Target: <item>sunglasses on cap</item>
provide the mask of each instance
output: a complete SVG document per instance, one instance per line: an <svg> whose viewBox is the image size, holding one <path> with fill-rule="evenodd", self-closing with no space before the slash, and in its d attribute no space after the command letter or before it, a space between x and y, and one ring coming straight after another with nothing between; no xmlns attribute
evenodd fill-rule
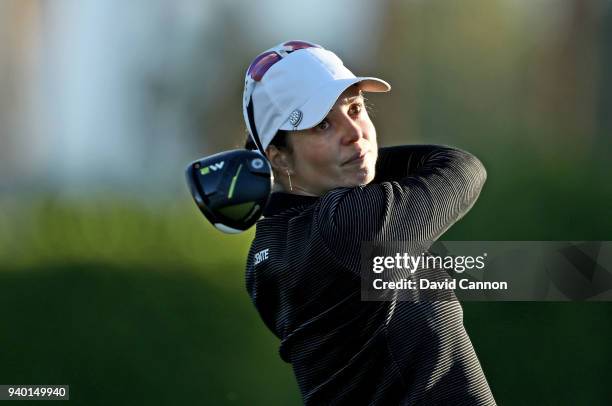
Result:
<svg viewBox="0 0 612 406"><path fill-rule="evenodd" d="M256 83L262 80L264 75L273 65L281 60L285 56L297 50L311 48L322 48L315 44L304 41L289 41L282 44L276 49L264 52L255 58L247 70L247 81L245 84L246 88L244 98L248 100L247 109L247 113L250 132L259 151L265 156L265 152L263 148L255 125L252 98L252 94Z"/></svg>
<svg viewBox="0 0 612 406"><path fill-rule="evenodd" d="M317 45L303 41L290 41L282 44L282 48L275 50L265 52L256 57L247 70L247 75L256 82L261 81L264 75L267 71L272 66L283 58L284 54L288 54L297 50L311 48L321 48Z"/></svg>

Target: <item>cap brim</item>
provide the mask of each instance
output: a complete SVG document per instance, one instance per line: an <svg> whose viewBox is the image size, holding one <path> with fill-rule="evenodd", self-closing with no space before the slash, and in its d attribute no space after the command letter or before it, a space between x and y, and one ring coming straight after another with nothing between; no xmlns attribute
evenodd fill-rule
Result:
<svg viewBox="0 0 612 406"><path fill-rule="evenodd" d="M319 89L308 101L298 108L302 113L303 118L296 128L287 120L278 128L282 130L302 130L312 128L321 122L329 113L340 96L346 89L355 84L359 83L361 90L368 92L387 92L392 88L386 81L372 77L355 77L335 80Z"/></svg>

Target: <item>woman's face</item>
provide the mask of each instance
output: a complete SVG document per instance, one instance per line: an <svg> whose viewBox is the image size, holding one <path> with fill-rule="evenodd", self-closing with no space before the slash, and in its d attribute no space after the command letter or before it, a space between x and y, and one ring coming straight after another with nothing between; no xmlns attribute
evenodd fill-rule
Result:
<svg viewBox="0 0 612 406"><path fill-rule="evenodd" d="M312 129L290 132L287 140L292 151L289 157L291 166L291 181L295 192L301 191L316 195L321 195L336 187L350 187L367 184L374 179L378 149L375 129L366 110L363 98L357 86L351 86L340 96L330 112L322 122Z"/></svg>

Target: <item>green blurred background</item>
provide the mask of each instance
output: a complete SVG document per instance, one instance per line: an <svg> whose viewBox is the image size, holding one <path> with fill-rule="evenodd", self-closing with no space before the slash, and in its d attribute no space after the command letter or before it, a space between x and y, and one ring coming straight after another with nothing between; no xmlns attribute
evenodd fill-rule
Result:
<svg viewBox="0 0 612 406"><path fill-rule="evenodd" d="M380 144L435 143L454 145L475 153L488 169L488 181L475 208L443 237L449 240L612 240L612 160L612 2L603 0L340 1L299 3L269 0L255 3L187 0L154 2L7 0L0 2L0 321L0 384L70 384L72 403L87 405L117 404L298 405L301 399L290 367L278 357L278 340L264 327L244 288L244 263L253 232L231 237L213 230L193 204L183 180L183 169L192 159L241 145L245 135L240 106L244 70L257 53L285 39L307 39L333 49L356 74L374 74L392 83L392 93L369 95ZM465 323L499 405L611 405L612 306L608 303L464 303Z"/></svg>

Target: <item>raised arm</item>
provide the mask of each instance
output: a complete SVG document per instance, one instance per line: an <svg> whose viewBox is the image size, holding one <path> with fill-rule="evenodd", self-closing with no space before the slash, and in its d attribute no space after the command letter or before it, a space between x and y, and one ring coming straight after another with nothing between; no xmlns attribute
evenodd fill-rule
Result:
<svg viewBox="0 0 612 406"><path fill-rule="evenodd" d="M333 189L321 199L321 205L316 217L316 223L328 247L346 264L357 264L361 243L365 241L435 241L470 210L477 199L486 179L486 169L474 155L460 149L436 145L406 145L380 149L375 180L366 186Z"/></svg>

